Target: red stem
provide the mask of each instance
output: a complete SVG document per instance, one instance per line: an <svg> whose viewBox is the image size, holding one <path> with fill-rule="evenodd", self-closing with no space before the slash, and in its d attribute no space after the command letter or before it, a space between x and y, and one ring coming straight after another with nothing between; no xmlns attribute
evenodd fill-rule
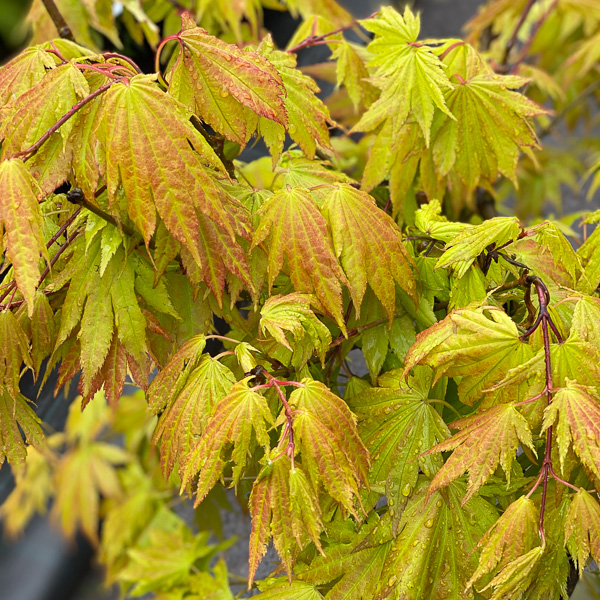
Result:
<svg viewBox="0 0 600 600"><path fill-rule="evenodd" d="M137 73L142 74L143 72L139 66L130 58L126 56L122 55L118 53L106 53L102 55L106 59L115 58L124 61L133 67L133 68Z"/></svg>
<svg viewBox="0 0 600 600"><path fill-rule="evenodd" d="M286 455L290 458L292 469L295 469L295 460L294 456L295 452L295 447L293 425L293 417L291 408L283 392L276 379L271 379L273 385L277 392L284 407L286 418L286 427L284 433L284 437L287 432L288 442L286 450ZM271 377L268 373L267 377Z"/></svg>
<svg viewBox="0 0 600 600"><path fill-rule="evenodd" d="M50 137L54 133L78 111L89 102L104 92L117 81L121 81L121 79L116 79L105 84L81 100L77 103L51 127L30 147L15 154L10 158L15 158L25 156L23 160L27 160L36 153L39 149Z"/></svg>
<svg viewBox="0 0 600 600"><path fill-rule="evenodd" d="M507 64L509 55L517 40L518 35L520 30L525 22L528 15L536 0L528 0L527 4L524 9L510 39L509 40L506 45L503 58L500 64L504 66Z"/></svg>

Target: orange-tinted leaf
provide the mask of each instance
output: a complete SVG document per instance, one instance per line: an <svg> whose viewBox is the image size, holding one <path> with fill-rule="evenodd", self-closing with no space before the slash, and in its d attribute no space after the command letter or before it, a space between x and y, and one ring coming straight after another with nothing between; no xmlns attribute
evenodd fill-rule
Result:
<svg viewBox="0 0 600 600"><path fill-rule="evenodd" d="M573 496L565 522L565 541L581 575L590 555L596 561L600 561L600 504L586 490L581 489Z"/></svg>
<svg viewBox="0 0 600 600"><path fill-rule="evenodd" d="M499 463L509 480L512 461L516 455L519 443L526 445L534 452L531 432L526 420L512 404L502 404L493 407L479 414L464 418L452 423L449 427L462 430L449 439L434 446L425 454L455 450L431 482L429 494L447 485L468 470L469 478L466 495L463 500L464 505L488 479L493 474Z"/></svg>

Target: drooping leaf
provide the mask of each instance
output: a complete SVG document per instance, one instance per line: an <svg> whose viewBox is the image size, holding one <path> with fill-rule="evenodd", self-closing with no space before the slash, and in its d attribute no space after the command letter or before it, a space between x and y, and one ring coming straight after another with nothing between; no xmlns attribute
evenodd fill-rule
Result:
<svg viewBox="0 0 600 600"><path fill-rule="evenodd" d="M280 74L267 59L255 52L245 52L210 35L203 29L187 23L180 35L181 57L176 62L170 79L169 92L225 137L244 145L254 131L247 126L251 120L246 109L269 120L274 121L285 127L287 123L287 114L284 106L285 90Z"/></svg>
<svg viewBox="0 0 600 600"><path fill-rule="evenodd" d="M15 467L23 464L26 460L27 450L21 431L23 432L27 442L39 447L44 446L44 436L40 427L41 421L29 405L27 399L19 393L8 389L4 384L0 388L0 466L6 460Z"/></svg>
<svg viewBox="0 0 600 600"><path fill-rule="evenodd" d="M556 422L556 438L559 446L561 465L563 469L568 450L571 446L583 464L594 473L596 477L600 478L600 398L595 388L582 385L567 379L565 386L557 391L550 405L544 410L544 420L542 432L546 430Z"/></svg>
<svg viewBox="0 0 600 600"><path fill-rule="evenodd" d="M248 388L248 381L254 377L249 377L233 385L230 393L215 405L201 438L186 458L184 465L179 465L182 479L182 491L199 472L196 492L195 507L201 502L219 478L226 463L224 451L232 443L231 459L235 464L233 468L233 482L236 486L239 482L250 451L253 447L253 439L268 452L270 444L266 426L274 423L271 412L264 397Z"/></svg>
<svg viewBox="0 0 600 600"><path fill-rule="evenodd" d="M275 278L282 270L285 258L292 283L298 292L313 292L326 310L336 319L340 327L344 326L342 318L341 283L346 283L346 278L337 261L326 221L308 192L298 188L277 191L261 208L262 217L254 236L253 246L258 245L269 237L268 258L269 288L271 287Z"/></svg>
<svg viewBox="0 0 600 600"><path fill-rule="evenodd" d="M106 163L101 170L108 183L108 196L112 207L118 202L117 195L119 183L123 187L127 200L127 208L129 216L141 233L147 245L156 228L158 212L166 227L177 240L188 249L198 264L204 265L199 249L199 228L198 213L205 214L233 238L233 217L225 210L225 204L233 202L205 165L221 168L219 160L202 136L196 131L186 117L186 113L176 101L161 91L150 76L136 75L127 84L115 83L106 94L104 111L98 131L106 153Z"/></svg>
<svg viewBox="0 0 600 600"><path fill-rule="evenodd" d="M195 441L203 432L213 407L230 392L232 386L235 382L235 378L229 369L208 355L204 354L198 365L187 377L185 384L177 393L172 395L160 417L153 435L153 443L160 445L161 462L164 476L168 478L177 463L181 464L183 459L188 455ZM153 399L157 388L151 388Z"/></svg>
<svg viewBox="0 0 600 600"><path fill-rule="evenodd" d="M501 569L509 563L530 551L540 543L538 528L539 520L539 510L531 499L522 496L508 506L502 515L481 539L477 545L482 549L478 567L467 584L469 587L486 574L493 572L497 567Z"/></svg>
<svg viewBox="0 0 600 600"><path fill-rule="evenodd" d="M289 402L294 411L294 430L296 443L301 455L303 464L314 486L318 488L319 483L323 484L328 493L347 510L355 515L354 500L358 495L359 487L368 483L369 454L358 434L356 426L356 419L344 401L331 392L323 383L309 379L302 379L302 386L295 389L290 396Z"/></svg>
<svg viewBox="0 0 600 600"><path fill-rule="evenodd" d="M362 56L363 52L363 48L348 42L344 40L342 44L336 44L333 49L332 58L336 60L336 69L337 87L344 85L356 111L360 105L368 106L376 99L376 91L373 86L368 80L369 74Z"/></svg>
<svg viewBox="0 0 600 600"><path fill-rule="evenodd" d="M415 266L408 252L402 242L401 232L392 219L384 212L378 208L373 198L367 194L346 184L340 184L327 195L323 208L324 214L329 223L332 233L334 248L346 275L358 318L360 311L360 307L368 283L388 314L389 323L391 327L395 310L395 282L416 302L416 282L413 270Z"/></svg>
<svg viewBox="0 0 600 600"><path fill-rule="evenodd" d="M520 442L535 452L529 427L526 420L512 404L500 404L482 412L459 420L450 424L450 428L462 430L459 433L431 448L426 454L451 450L455 450L432 480L429 490L429 494L447 485L468 471L469 477L466 494L462 502L463 505L470 500L500 464L510 481L511 466Z"/></svg>
<svg viewBox="0 0 600 600"><path fill-rule="evenodd" d="M15 281L27 304L29 317L33 314L35 293L40 276L40 255L49 260L47 251L42 236L43 225L38 203L39 189L21 160L13 159L0 162L0 226L5 230L7 238L7 257L13 266Z"/></svg>
<svg viewBox="0 0 600 600"><path fill-rule="evenodd" d="M299 466L292 467L290 459L279 451L274 451L278 454L271 457L261 471L253 488L249 503L252 520L252 532L250 538L250 564L248 586L251 587L258 566L266 551L269 540L272 536L274 545L287 570L290 577L293 563L297 554L310 539L322 553L319 536L323 528L318 499L310 483Z"/></svg>
<svg viewBox="0 0 600 600"><path fill-rule="evenodd" d="M565 522L565 541L581 575L590 555L597 562L600 558L600 505L586 490L581 489L573 496Z"/></svg>
<svg viewBox="0 0 600 600"><path fill-rule="evenodd" d="M286 90L285 107L288 117L287 131L290 136L310 159L314 158L317 145L327 149L331 148L327 124L330 118L328 109L316 94L320 91L313 79L305 75L296 68L296 58L294 54L279 51L274 49L271 38L267 36L262 41L257 52L269 60L280 74ZM284 127L278 123L263 118L259 122L259 128L274 158L278 158L282 151L285 137Z"/></svg>

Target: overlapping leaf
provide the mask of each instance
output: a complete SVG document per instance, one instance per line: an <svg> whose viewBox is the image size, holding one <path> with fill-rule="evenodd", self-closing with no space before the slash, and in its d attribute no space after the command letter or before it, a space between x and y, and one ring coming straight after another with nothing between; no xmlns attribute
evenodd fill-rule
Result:
<svg viewBox="0 0 600 600"><path fill-rule="evenodd" d="M395 538L386 559L375 598L381 599L391 595L408 600L434 600L452 595L456 599L472 598L472 593L466 586L469 574L473 571L477 562L476 544L485 531L492 525L496 517L494 508L482 498L475 498L461 507L460 499L464 492L464 485L456 483L449 486L447 495L436 493L430 498L427 488L428 480L421 476L414 492L401 518L399 535Z"/></svg>
<svg viewBox="0 0 600 600"><path fill-rule="evenodd" d="M242 232L226 207L237 204L218 183L204 164L223 169L222 165L203 137L194 129L180 105L173 99L162 92L154 82L152 76L136 75L127 84L115 83L107 93L99 133L106 155L102 171L108 183L108 195L112 208L116 206L119 183L123 187L127 200L127 209L129 216L148 243L157 226L157 213L173 236L189 251L199 266L206 266L200 248L200 229L199 214L203 214L229 235L231 246L235 245L234 231Z"/></svg>
<svg viewBox="0 0 600 600"><path fill-rule="evenodd" d="M331 334L326 326L319 320L311 309L311 305L316 303L314 296L298 293L293 293L285 296L273 295L266 301L261 310L260 328L262 333L268 333L291 353L291 363L297 369L302 368L310 358L315 350L323 362L332 340ZM278 360L282 357L277 353ZM287 334L291 334L290 339Z"/></svg>
<svg viewBox="0 0 600 600"><path fill-rule="evenodd" d="M272 456L261 471L253 488L249 503L252 520L252 530L250 538L250 554L249 587L251 586L258 566L267 549L267 545L272 535L274 545L290 576L294 560L297 554L311 539L322 553L319 537L324 528L321 518L321 511L317 495L309 481L299 465L292 468L291 461L286 455L279 452L277 456Z"/></svg>
<svg viewBox="0 0 600 600"><path fill-rule="evenodd" d="M164 476L167 480L177 463L181 464L204 429L214 405L227 395L235 382L235 378L229 369L205 353L198 365L187 377L183 388L176 384L176 389L169 392L170 398L160 417L153 435L153 443L160 444L161 462ZM149 397L153 399L154 406L158 387L150 386Z"/></svg>
<svg viewBox="0 0 600 600"><path fill-rule="evenodd" d="M347 277L358 317L366 288L368 283L388 314L389 324L393 321L396 301L395 282L417 303L416 284L413 261L403 244L400 230L389 216L378 208L373 198L367 194L346 184L340 184L327 195L323 208L324 213L332 232L334 249Z"/></svg>
<svg viewBox="0 0 600 600"><path fill-rule="evenodd" d="M228 395L215 405L201 438L189 454L185 464L180 466L183 490L199 472L196 494L195 506L199 505L221 475L226 464L225 449L233 444L231 459L235 464L233 468L233 479L234 485L238 484L247 461L254 440L268 452L270 442L266 425L272 425L274 420L264 397L248 388L248 381L254 378L250 377L235 384Z"/></svg>
<svg viewBox="0 0 600 600"><path fill-rule="evenodd" d="M320 91L313 79L305 75L296 68L296 58L293 54L279 51L274 49L271 39L267 36L262 41L256 52L268 59L279 73L286 89L285 106L288 117L288 123L287 132L309 158L314 158L317 145L324 148L330 148L329 134L327 124L330 118L328 109L316 94ZM276 122L267 120L263 117L259 121L259 129L274 158L278 158L282 151L285 137L285 131L283 126Z"/></svg>
<svg viewBox="0 0 600 600"><path fill-rule="evenodd" d="M302 379L302 387L296 388L288 400L294 411L294 428L296 444L300 451L303 464L315 489L322 483L329 495L355 516L354 501L358 496L360 486L368 485L369 454L359 436L356 426L356 419L345 403L320 382L309 379Z"/></svg>
<svg viewBox="0 0 600 600"><path fill-rule="evenodd" d="M362 21L364 27L375 34L375 38L367 49L376 56L368 63L372 67L377 67L376 76L369 81L382 89L381 96L366 112L353 130L358 131L371 131L387 120L391 120L391 136L396 138L407 119L411 117L417 121L428 146L435 107L450 119L455 120L444 99L443 89L452 87L445 72L445 66L429 47L416 42L420 29L420 19L406 7L403 17L391 7L384 7L375 19Z"/></svg>
<svg viewBox="0 0 600 600"><path fill-rule="evenodd" d="M565 387L558 391L544 413L543 431L556 423L555 431L560 453L561 466L563 466L571 444L575 452L583 464L600 479L600 399L595 388L578 384L567 379Z"/></svg>
<svg viewBox="0 0 600 600"><path fill-rule="evenodd" d="M0 162L0 226L5 230L7 239L7 256L13 267L15 281L27 304L29 317L33 315L35 293L40 276L40 255L48 260L48 254L44 243L42 219L38 204L39 189L23 163L18 158Z"/></svg>
<svg viewBox="0 0 600 600"><path fill-rule="evenodd" d="M512 404L501 404L477 414L455 421L449 427L462 430L449 439L438 444L429 450L426 454L454 450L443 466L433 479L429 490L429 494L447 485L468 471L469 477L466 494L462 502L466 503L489 478L499 464L510 481L511 466L520 443L535 452L532 440L532 435L526 420Z"/></svg>
<svg viewBox="0 0 600 600"><path fill-rule="evenodd" d="M600 560L600 505L586 490L580 489L572 499L565 523L565 539L571 555L574 559L579 569L580 577L590 555L596 561Z"/></svg>
<svg viewBox="0 0 600 600"><path fill-rule="evenodd" d="M459 309L454 311L439 323L419 334L416 342L408 352L405 362L405 373L418 364L426 364L435 369L437 379L444 373L450 377L462 377L458 387L459 397L463 403L472 405L495 384L499 383L513 368L518 368L532 358L533 352L530 346L519 338L520 334L514 322L502 311L494 309L488 311L489 319L483 311L475 311L468 309ZM505 402L512 399L511 394L515 390L496 390L489 393L495 402Z"/></svg>
<svg viewBox="0 0 600 600"><path fill-rule="evenodd" d="M269 237L268 258L269 288L284 266L284 258L287 259L287 267L292 283L298 292L313 292L326 310L343 327L342 313L341 283L346 283L346 278L336 259L335 253L326 222L308 191L298 188L277 191L261 208L261 221L255 232L253 246L258 245Z"/></svg>
<svg viewBox="0 0 600 600"><path fill-rule="evenodd" d="M287 126L287 116L284 104L286 92L278 71L266 58L255 52L245 52L210 35L204 30L188 22L178 37L181 47L181 54L174 67L169 87L169 92L224 136L241 144L246 143L253 132L249 110L256 114L283 126Z"/></svg>
<svg viewBox="0 0 600 600"><path fill-rule="evenodd" d="M539 522L539 510L531 499L522 496L508 506L503 514L481 539L478 544L481 549L481 553L478 567L467 584L469 587L486 574L493 572L497 567L501 569L509 563L530 551L540 543L538 528Z"/></svg>
<svg viewBox="0 0 600 600"><path fill-rule="evenodd" d="M359 420L359 432L372 458L370 477L371 483L386 482L386 494L393 527L396 533L402 515L401 506L415 488L420 470L429 477L433 477L443 464L439 456L425 456L418 459L418 455L451 436L448 428L432 404L427 402L428 384L423 391L415 383L416 379L411 381L412 387L400 382L398 377L398 383L393 387L367 388L351 399L349 403ZM420 368L419 375L430 381L423 372L426 368Z"/></svg>

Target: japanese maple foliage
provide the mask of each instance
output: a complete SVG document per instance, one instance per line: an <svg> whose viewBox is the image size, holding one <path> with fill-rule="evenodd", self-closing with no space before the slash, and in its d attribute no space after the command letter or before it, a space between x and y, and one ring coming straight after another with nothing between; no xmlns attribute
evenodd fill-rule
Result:
<svg viewBox="0 0 600 600"><path fill-rule="evenodd" d="M568 149L541 144L565 122L574 130L599 99L600 3L576 0L493 0L468 24L468 39L422 40L419 14L387 7L358 23L332 0L287 0L285 8L303 20L287 49L277 48L263 26L263 7L285 9L280 0L204 2L126 1L118 18L106 2L34 1L32 9L32 45L0 69L0 218L4 259L0 301L0 461L9 463L17 486L0 509L7 533L16 534L53 499L52 514L69 536L80 528L96 546L110 583L118 582L131 597L151 593L162 599L232 598L239 578L230 575L221 554L231 542L212 543L228 486L252 518L247 586L265 600L463 599L548 600L568 597L586 564L600 560L600 227L600 212L584 215L583 241L570 227L575 217L542 221L538 212L547 199L560 209L563 185L578 186L589 163L590 198L599 186L598 140L571 140ZM64 432L49 433L19 386L26 372L59 391L77 383L80 395L72 404ZM123 27L139 45L145 41L155 50L155 72L144 73L130 56L102 49L102 38L119 50ZM295 54L316 44L331 47L329 62L298 69ZM258 579L257 570L271 542L282 561L268 579ZM189 502L197 512L200 533L172 510L175 501ZM482 196L506 215L508 193L516 198L516 217L483 211ZM242 150L262 139L270 155L248 162ZM316 78L336 84L334 94L324 99ZM356 357L364 358L369 374L356 373ZM141 388L135 395L122 395L127 381Z"/></svg>

